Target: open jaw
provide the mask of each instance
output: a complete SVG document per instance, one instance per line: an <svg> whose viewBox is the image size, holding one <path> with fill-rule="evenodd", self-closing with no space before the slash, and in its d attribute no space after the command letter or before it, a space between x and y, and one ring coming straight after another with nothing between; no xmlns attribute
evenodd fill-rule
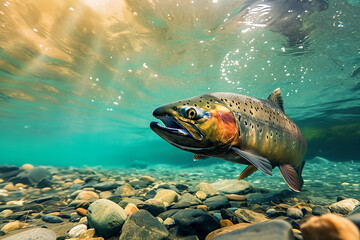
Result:
<svg viewBox="0 0 360 240"><path fill-rule="evenodd" d="M150 124L150 128L156 133L162 137L163 134L169 135L168 134L179 136L182 137L187 137L194 138L193 134L192 134L181 124L171 116L166 114L167 115L161 116L154 116L163 122L165 126L163 126L157 122L151 122ZM198 132L200 131L192 124L188 124Z"/></svg>

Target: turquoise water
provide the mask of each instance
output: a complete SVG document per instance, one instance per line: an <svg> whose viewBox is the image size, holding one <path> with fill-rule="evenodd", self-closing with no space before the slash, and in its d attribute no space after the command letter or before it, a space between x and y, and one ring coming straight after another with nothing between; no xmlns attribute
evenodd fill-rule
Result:
<svg viewBox="0 0 360 240"><path fill-rule="evenodd" d="M179 150L162 140L149 129L149 122L154 120L152 112L155 107L177 100L215 91L231 92L265 98L276 88L280 87L283 94L285 111L302 129L308 142L307 160L319 155L335 161L359 160L357 149L360 143L360 34L359 29L360 1L315 1L302 5L297 1L282 3L278 1L238 1L233 0L193 1L124 1L64 0L48 1L42 0L0 2L0 162L19 165L23 163L58 165L101 165L105 166L130 165L134 162L188 164L192 163L192 154Z"/></svg>

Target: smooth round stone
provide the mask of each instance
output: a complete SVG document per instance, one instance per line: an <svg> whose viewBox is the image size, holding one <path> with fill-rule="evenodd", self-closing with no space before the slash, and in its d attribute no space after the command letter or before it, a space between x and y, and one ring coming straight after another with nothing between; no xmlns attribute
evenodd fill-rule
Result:
<svg viewBox="0 0 360 240"><path fill-rule="evenodd" d="M303 218L304 215L302 211L298 208L288 208L286 213L288 217L295 219L299 219Z"/></svg>
<svg viewBox="0 0 360 240"><path fill-rule="evenodd" d="M34 168L35 167L31 164L24 164L19 168L24 171L29 170Z"/></svg>
<svg viewBox="0 0 360 240"><path fill-rule="evenodd" d="M127 215L129 215L134 212L139 210L136 206L136 205L132 203L128 203L125 208L126 209L124 209Z"/></svg>
<svg viewBox="0 0 360 240"><path fill-rule="evenodd" d="M277 217L278 215L278 213L275 209L271 208L266 211L266 215L269 217Z"/></svg>
<svg viewBox="0 0 360 240"><path fill-rule="evenodd" d="M21 223L18 221L13 221L15 222L10 222L4 225L1 229L1 231L7 232L19 229L21 227Z"/></svg>
<svg viewBox="0 0 360 240"><path fill-rule="evenodd" d="M267 217L262 214L246 209L239 209L235 211L235 213L243 222L254 223L258 223L263 222L269 220Z"/></svg>
<svg viewBox="0 0 360 240"><path fill-rule="evenodd" d="M329 208L328 208L324 206L314 206L312 209L312 214L315 216L319 216L327 213L331 213L330 212Z"/></svg>
<svg viewBox="0 0 360 240"><path fill-rule="evenodd" d="M87 230L87 226L85 224L81 224L79 225L78 225L72 228L68 233L68 237L73 238L77 238L83 233Z"/></svg>
<svg viewBox="0 0 360 240"><path fill-rule="evenodd" d="M149 176L143 176L139 178L139 180L147 184L148 185L149 185L155 182L155 179L153 177Z"/></svg>
<svg viewBox="0 0 360 240"><path fill-rule="evenodd" d="M113 236L119 234L121 228L127 217L127 215L123 208L111 201L106 199L101 199L94 202L89 206L87 214L88 222L90 227L94 228L97 234L105 238Z"/></svg>
<svg viewBox="0 0 360 240"><path fill-rule="evenodd" d="M230 179L226 180L223 180L212 183L211 185L218 191L225 194L245 194L249 192L253 189L252 185L246 181L242 180L239 181L235 179Z"/></svg>
<svg viewBox="0 0 360 240"><path fill-rule="evenodd" d="M116 195L122 195L120 196L125 197L134 196L136 193L135 189L128 183L125 183L125 184L117 188L114 193Z"/></svg>
<svg viewBox="0 0 360 240"><path fill-rule="evenodd" d="M163 221L163 224L166 226L172 227L171 226L175 225L175 220L172 218L169 217L167 218Z"/></svg>
<svg viewBox="0 0 360 240"><path fill-rule="evenodd" d="M360 204L360 202L359 201L355 199L349 198L350 199L345 199L333 204L329 207L332 212L339 213L345 215L351 213L354 208Z"/></svg>
<svg viewBox="0 0 360 240"><path fill-rule="evenodd" d="M137 207L140 209L142 209L146 210L152 214L153 216L157 216L161 213L166 211L166 208L163 202L163 201L153 198L155 199L149 199L147 200L143 203L137 204Z"/></svg>
<svg viewBox="0 0 360 240"><path fill-rule="evenodd" d="M9 209L6 209L0 212L0 219L3 219L9 216L13 213L13 211Z"/></svg>
<svg viewBox="0 0 360 240"><path fill-rule="evenodd" d="M19 233L3 239L4 240L31 240L29 239L38 240L56 240L56 236L55 232L45 228L32 228L34 229L27 230L23 232Z"/></svg>
<svg viewBox="0 0 360 240"><path fill-rule="evenodd" d="M43 221L50 223L62 223L63 221L63 219L59 217L53 215L47 214L48 215L43 215L42 218Z"/></svg>
<svg viewBox="0 0 360 240"><path fill-rule="evenodd" d="M225 195L228 199L230 201L245 201L247 200L246 196L242 195L234 194L225 194Z"/></svg>
<svg viewBox="0 0 360 240"><path fill-rule="evenodd" d="M201 191L197 191L195 194L196 197L200 200L205 200L207 198L207 194L204 192L200 190Z"/></svg>
<svg viewBox="0 0 360 240"><path fill-rule="evenodd" d="M169 205L174 202L178 200L179 196L175 191L168 189L164 189L159 191L158 191L154 198L160 200L169 204Z"/></svg>
<svg viewBox="0 0 360 240"><path fill-rule="evenodd" d="M95 229L91 228L92 229L89 229L83 232L79 237L79 239L89 239L91 240L95 234Z"/></svg>
<svg viewBox="0 0 360 240"><path fill-rule="evenodd" d="M95 199L99 199L99 197L97 193L90 191L82 191L77 195L76 200L84 200Z"/></svg>
<svg viewBox="0 0 360 240"><path fill-rule="evenodd" d="M213 210L218 209L231 207L231 206L227 198L227 197L221 195L215 196L214 196L207 199L202 203L208 206L209 210Z"/></svg>
<svg viewBox="0 0 360 240"><path fill-rule="evenodd" d="M116 189L119 185L118 183L111 181L106 181L108 182L104 182L98 183L94 185L94 189L102 191L106 191L114 189Z"/></svg>
<svg viewBox="0 0 360 240"><path fill-rule="evenodd" d="M171 217L175 220L176 226L178 226L180 231L185 235L197 235L201 239L205 239L206 235L220 227L219 221L215 217L208 213L201 210L189 209L185 209L179 211Z"/></svg>
<svg viewBox="0 0 360 240"><path fill-rule="evenodd" d="M83 208L77 208L76 211L78 215L82 217L87 215L87 210Z"/></svg>

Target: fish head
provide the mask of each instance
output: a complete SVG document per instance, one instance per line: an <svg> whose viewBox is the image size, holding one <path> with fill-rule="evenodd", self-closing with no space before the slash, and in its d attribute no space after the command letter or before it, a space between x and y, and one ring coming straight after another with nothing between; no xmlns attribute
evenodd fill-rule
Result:
<svg viewBox="0 0 360 240"><path fill-rule="evenodd" d="M223 153L227 151L234 141L238 141L238 132L237 123L231 110L220 100L213 96L205 94L200 96L174 102L157 108L153 111L153 115L164 123L164 127L157 122L150 122L151 129L162 138L171 144L181 149L195 153L209 156Z"/></svg>

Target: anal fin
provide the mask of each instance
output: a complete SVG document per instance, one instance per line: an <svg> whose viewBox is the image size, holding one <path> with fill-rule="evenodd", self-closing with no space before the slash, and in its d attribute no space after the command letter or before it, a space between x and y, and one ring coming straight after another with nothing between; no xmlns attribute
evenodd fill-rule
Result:
<svg viewBox="0 0 360 240"><path fill-rule="evenodd" d="M294 167L288 164L280 164L279 166L280 172L285 181L290 188L296 192L300 192L301 191L302 183L302 178L298 174Z"/></svg>
<svg viewBox="0 0 360 240"><path fill-rule="evenodd" d="M241 150L235 147L230 148L237 154L239 155L257 168L261 171L267 175L272 176L272 165L268 159L262 156L255 151L247 150Z"/></svg>
<svg viewBox="0 0 360 240"><path fill-rule="evenodd" d="M253 165L250 165L246 167L243 171L238 178L238 180L240 180L246 178L252 174L259 169Z"/></svg>

